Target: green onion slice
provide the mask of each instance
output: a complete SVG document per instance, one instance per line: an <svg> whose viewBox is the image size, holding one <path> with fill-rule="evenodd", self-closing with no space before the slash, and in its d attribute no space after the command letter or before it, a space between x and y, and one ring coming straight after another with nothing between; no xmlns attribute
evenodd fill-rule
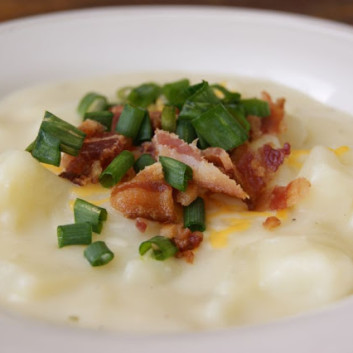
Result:
<svg viewBox="0 0 353 353"><path fill-rule="evenodd" d="M204 200L200 197L197 198L197 199L193 201L190 205L183 208L184 222L184 226L185 228L189 228L192 232L197 231L203 232L206 228L205 223L205 209Z"/></svg>
<svg viewBox="0 0 353 353"><path fill-rule="evenodd" d="M126 103L127 99L129 94L133 88L132 86L121 87L117 92L117 96L121 102Z"/></svg>
<svg viewBox="0 0 353 353"><path fill-rule="evenodd" d="M220 102L220 101L216 96L213 91L213 90L205 80L195 93L187 99L179 115L179 119L186 119L191 120L198 117L201 114Z"/></svg>
<svg viewBox="0 0 353 353"><path fill-rule="evenodd" d="M101 266L106 264L113 260L114 256L114 254L107 246L104 241L96 241L89 245L84 251L84 255L85 257L89 262L92 266Z"/></svg>
<svg viewBox="0 0 353 353"><path fill-rule="evenodd" d="M219 91L223 94L223 97L222 102L225 104L230 104L228 103L237 104L240 102L241 96L240 94L236 92L232 92L227 89L223 86L218 84L214 84L210 87Z"/></svg>
<svg viewBox="0 0 353 353"><path fill-rule="evenodd" d="M130 104L126 104L121 114L116 127L116 132L128 137L130 137L135 140L137 136L144 118L147 112L143 109L131 106Z"/></svg>
<svg viewBox="0 0 353 353"><path fill-rule="evenodd" d="M255 98L251 99L245 99L241 100L241 104L245 111L246 116L250 115L254 115L260 117L266 117L270 115L270 108L268 102L258 99Z"/></svg>
<svg viewBox="0 0 353 353"><path fill-rule="evenodd" d="M188 79L183 79L167 84L163 85L162 91L167 100L170 105L173 105L178 107L181 108L185 101L188 97L190 93L188 89L190 85L190 83Z"/></svg>
<svg viewBox="0 0 353 353"><path fill-rule="evenodd" d="M77 223L73 224L62 225L57 227L57 232L58 244L59 248L70 245L86 245L92 243L92 229L90 223Z"/></svg>
<svg viewBox="0 0 353 353"><path fill-rule="evenodd" d="M41 130L40 130L38 135L34 143L33 147L31 151L32 156L38 160L38 161L56 166L60 165L61 158L60 145L60 140L57 138Z"/></svg>
<svg viewBox="0 0 353 353"><path fill-rule="evenodd" d="M130 151L124 150L114 159L102 173L99 177L99 180L102 186L108 188L113 186L119 182L130 168L134 165L134 155Z"/></svg>
<svg viewBox="0 0 353 353"><path fill-rule="evenodd" d="M247 132L249 132L251 128L251 126L245 115L245 109L240 105L230 104L225 105L226 108L231 114L242 126L246 131Z"/></svg>
<svg viewBox="0 0 353 353"><path fill-rule="evenodd" d="M79 152L83 144L84 139L86 135L82 131L51 113L46 111L42 122L40 128L40 130L55 137L60 140L60 149L61 151L71 155L76 156Z"/></svg>
<svg viewBox="0 0 353 353"><path fill-rule="evenodd" d="M181 162L170 157L160 156L159 160L162 166L163 170L164 177L167 183L173 187L181 191L185 191L188 185L188 181L192 179L193 175L193 171L192 171L191 167Z"/></svg>
<svg viewBox="0 0 353 353"><path fill-rule="evenodd" d="M173 106L164 106L161 116L161 126L163 130L171 132L175 132L176 128L176 108Z"/></svg>
<svg viewBox="0 0 353 353"><path fill-rule="evenodd" d="M141 125L136 138L134 141L135 146L136 145L139 145L144 142L149 141L152 139L153 133L151 122L148 112L146 112L141 124Z"/></svg>
<svg viewBox="0 0 353 353"><path fill-rule="evenodd" d="M29 145L26 150L30 152L33 156L35 158L42 162L54 165L60 164L60 153L61 151L74 156L77 156L84 142L85 134L74 126L57 117L53 114L46 111L37 136L34 142ZM58 148L58 141L59 143L59 151Z"/></svg>
<svg viewBox="0 0 353 353"><path fill-rule="evenodd" d="M114 114L112 112L108 111L99 111L95 112L89 112L85 113L83 120L85 120L90 119L98 122L104 126L105 126L108 131L110 131Z"/></svg>
<svg viewBox="0 0 353 353"><path fill-rule="evenodd" d="M137 174L139 172L148 166L153 164L156 162L153 157L149 154L142 154L136 161L133 166L134 169Z"/></svg>
<svg viewBox="0 0 353 353"><path fill-rule="evenodd" d="M186 142L189 143L193 142L197 137L195 130L190 121L186 120L182 120L178 119L176 129L176 134L182 139Z"/></svg>
<svg viewBox="0 0 353 353"><path fill-rule="evenodd" d="M206 149L206 148L210 147L210 146L206 140L200 135L199 134L198 132L197 135L198 139L197 143L197 147L202 150Z"/></svg>
<svg viewBox="0 0 353 353"><path fill-rule="evenodd" d="M139 247L139 252L142 257L145 254L150 250L152 250L151 256L155 259L161 261L165 260L170 257L174 256L177 253L178 249L174 243L168 238L161 236L156 236L141 243Z"/></svg>
<svg viewBox="0 0 353 353"><path fill-rule="evenodd" d="M192 121L192 123L198 135L204 139L211 147L220 147L226 150L230 150L244 143L248 138L247 132L242 126L227 110L221 103L201 115Z"/></svg>
<svg viewBox="0 0 353 353"><path fill-rule="evenodd" d="M161 93L161 87L158 85L154 83L146 83L132 89L129 94L127 98L127 102L132 105L138 107L145 108L149 105L153 103L154 103Z"/></svg>
<svg viewBox="0 0 353 353"><path fill-rule="evenodd" d="M103 223L107 218L107 212L105 208L102 208L92 204L84 200L77 198L74 204L74 213L75 223L82 223L86 222L91 224L93 232L100 234L102 229Z"/></svg>
<svg viewBox="0 0 353 353"><path fill-rule="evenodd" d="M77 109L79 114L83 117L87 112L101 111L105 109L108 104L106 97L100 94L98 94L94 92L89 92L82 98L79 104Z"/></svg>

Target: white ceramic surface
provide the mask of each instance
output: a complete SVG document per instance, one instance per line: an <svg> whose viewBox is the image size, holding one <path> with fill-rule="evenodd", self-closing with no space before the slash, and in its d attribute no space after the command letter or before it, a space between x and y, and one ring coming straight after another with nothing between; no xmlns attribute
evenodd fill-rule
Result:
<svg viewBox="0 0 353 353"><path fill-rule="evenodd" d="M353 111L352 93L353 89L353 29L347 26L304 17L268 12L221 8L210 8L140 7L136 8L111 8L63 13L21 20L0 24L0 98L9 92L38 83L113 73L147 71L172 71L229 74L269 79L300 90L322 102L346 111ZM353 299L349 298L323 310L265 325L237 328L215 332L167 335L133 335L83 330L55 326L3 313L0 317L0 349L1 353L24 352L49 353L110 351L119 352L174 353L186 350L196 352L239 352L244 353L267 352L306 353L353 352L352 334L353 320Z"/></svg>

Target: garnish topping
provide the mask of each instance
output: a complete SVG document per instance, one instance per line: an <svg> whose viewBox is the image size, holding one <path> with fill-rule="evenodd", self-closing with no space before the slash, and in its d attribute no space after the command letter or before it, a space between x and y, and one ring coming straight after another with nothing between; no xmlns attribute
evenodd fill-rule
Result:
<svg viewBox="0 0 353 353"><path fill-rule="evenodd" d="M173 256L177 253L178 249L174 243L168 238L161 236L156 236L141 243L139 247L139 252L142 257L145 254L152 249L151 256L157 260L162 261L166 260L168 258Z"/></svg>

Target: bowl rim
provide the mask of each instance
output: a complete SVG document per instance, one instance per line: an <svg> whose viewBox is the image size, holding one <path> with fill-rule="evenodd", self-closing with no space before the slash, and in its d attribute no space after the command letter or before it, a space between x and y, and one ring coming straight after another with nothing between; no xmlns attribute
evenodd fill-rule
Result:
<svg viewBox="0 0 353 353"><path fill-rule="evenodd" d="M56 344L60 345L60 341L63 336L68 337L75 345L79 345L84 337L88 341L85 345L86 352L93 352L98 347L106 342L129 352L137 352L142 346L160 353L166 349L170 352L179 352L181 348L193 346L197 351L201 348L205 352L210 352L217 348L219 352L227 352L237 338L242 353L253 352L251 340L258 335L259 341L263 340L263 351L279 348L283 344L275 341L277 335L286 335L287 340L286 345L293 344L286 352L294 352L295 342L298 337L297 324L301 325L302 330L316 324L320 329L320 333L328 333L339 321L338 315L353 323L353 317L349 318L347 306L353 311L353 297L340 301L322 309L314 310L304 314L293 317L281 319L271 323L209 331L188 333L162 334L134 334L104 332L51 325L25 318L19 320L19 315L11 315L5 318L0 316L0 327L9 322L17 329L26 331L26 336L41 333L36 342L44 350L53 345L51 339L57 339ZM186 12L191 16L209 17L216 16L226 16L230 18L236 14L261 18L264 22L274 22L295 27L299 26L308 30L339 36L353 42L353 27L349 25L299 14L291 14L279 11L217 6L194 6L157 5L153 6L113 6L63 11L26 17L7 21L0 23L0 37L10 31L33 25L40 26L50 22L63 20L70 21L80 18L89 19L96 16L113 16L125 14L147 16L163 16L168 12L172 11L171 17L179 17ZM26 340L14 343L12 331L6 326L3 334L5 347L9 348L8 352L12 351L12 344L20 344L24 349ZM317 342L311 342L300 351L313 353ZM349 336L349 326L341 331L339 337L347 339ZM309 339L309 335L301 332L300 336L304 339ZM328 325L323 325L327 320L332 322ZM44 331L47 338L43 340ZM323 341L327 342L327 338L323 337ZM195 342L195 336L199 342Z"/></svg>

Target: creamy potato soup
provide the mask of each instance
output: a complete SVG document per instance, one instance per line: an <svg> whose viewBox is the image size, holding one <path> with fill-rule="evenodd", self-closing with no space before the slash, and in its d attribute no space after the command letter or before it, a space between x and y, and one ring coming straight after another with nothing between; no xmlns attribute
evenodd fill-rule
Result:
<svg viewBox="0 0 353 353"><path fill-rule="evenodd" d="M26 88L2 98L0 106L0 303L2 308L47 321L91 328L147 332L204 330L264 322L318 308L350 295L353 288L353 118L319 103L300 93L270 82L228 77L148 74L144 75L127 75ZM194 84L204 79L212 83L218 82L246 97L259 97L264 89L275 99L281 97L286 98L285 131L278 136L266 135L260 138L278 148L288 141L292 149L270 185L286 185L296 178L305 178L311 185L309 191L293 206L276 210L251 211L238 199L216 193L206 196L206 228L203 241L195 251L193 263L174 257L159 262L148 255L139 255L139 244L160 233L160 223L148 221L144 234L136 226L136 220L126 218L110 204L110 190L96 184L79 186L57 176L60 168L42 165L24 149L36 138L45 109L76 126L82 122L75 109L83 95L90 91L100 92L114 102L116 90L124 86L135 86L144 82L170 82L187 76ZM108 218L100 235L93 234L94 241L102 239L116 255L106 266L92 267L83 256L84 246L76 245L58 248L57 226L74 223L73 206L76 197L107 209ZM270 217L275 217L281 224L271 229L262 225Z"/></svg>

